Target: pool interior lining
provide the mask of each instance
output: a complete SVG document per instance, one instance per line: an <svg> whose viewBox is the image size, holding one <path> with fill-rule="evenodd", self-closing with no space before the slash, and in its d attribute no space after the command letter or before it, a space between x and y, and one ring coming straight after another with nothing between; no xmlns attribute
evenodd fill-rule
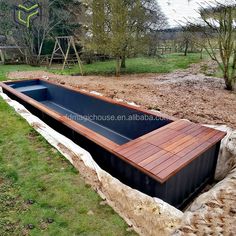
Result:
<svg viewBox="0 0 236 236"><path fill-rule="evenodd" d="M66 116L84 126L101 134L104 136L109 137L109 139L119 144L127 143L127 142L131 141L131 139L120 134L112 130L89 119L84 116L80 116L76 113L60 105L49 100L45 100L47 101L42 101L41 103L49 108Z"/></svg>
<svg viewBox="0 0 236 236"><path fill-rule="evenodd" d="M47 84L43 81L37 80L32 81L26 81L20 84L16 83L8 84L13 88L22 93L36 100L48 108L53 110L102 135L117 144L122 145L143 135L166 125L173 121L165 119L158 119L154 116L150 115L146 115L147 121L139 120L131 120L139 117L143 119L144 113L133 110L117 105L111 104L105 101L99 100L89 96L72 91L68 92L55 85ZM90 118L93 114L101 120L94 120ZM61 99L65 92L67 99ZM124 119L122 121L118 118Z"/></svg>

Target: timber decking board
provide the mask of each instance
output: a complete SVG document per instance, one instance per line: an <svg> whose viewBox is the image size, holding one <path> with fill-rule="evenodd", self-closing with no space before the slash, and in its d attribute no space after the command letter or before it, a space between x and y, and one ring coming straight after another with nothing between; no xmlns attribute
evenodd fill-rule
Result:
<svg viewBox="0 0 236 236"><path fill-rule="evenodd" d="M144 170L153 176L162 183L175 174L182 168L183 168L188 164L222 139L225 135L225 133L184 120L177 120L159 129L145 135L137 139L118 147L114 150L117 154L134 165Z"/></svg>
<svg viewBox="0 0 236 236"><path fill-rule="evenodd" d="M150 153L154 151L156 152L160 150L160 148L156 146L149 143L148 142L148 146L145 148L135 153L135 155L129 155L133 157L133 160L135 160L141 156L147 155L148 157L150 154L148 156L148 153Z"/></svg>
<svg viewBox="0 0 236 236"><path fill-rule="evenodd" d="M141 153L137 155L136 156L133 160L134 161L137 163L138 163L142 161L147 159L147 158L161 150L160 148L155 146L156 147L148 151L143 154L144 153Z"/></svg>
<svg viewBox="0 0 236 236"><path fill-rule="evenodd" d="M167 151L163 150L156 154L155 156L157 158L151 161L147 164L145 166L146 169L150 171L156 167L157 166L166 161L170 158L174 156L175 155L169 152L165 152ZM152 156L154 157L154 155Z"/></svg>
<svg viewBox="0 0 236 236"><path fill-rule="evenodd" d="M145 167L150 163L152 163L154 161L160 163L163 159L163 161L167 159L166 158L165 155L169 153L164 150L162 150L158 152L151 155L147 158L137 163L141 166L144 167Z"/></svg>
<svg viewBox="0 0 236 236"><path fill-rule="evenodd" d="M132 155L134 155L138 152L141 151L149 146L150 146L152 145L147 142L143 142L145 143L141 143L139 146L138 144L133 146L125 151L123 154L124 156L128 157ZM153 144L152 146L154 146Z"/></svg>

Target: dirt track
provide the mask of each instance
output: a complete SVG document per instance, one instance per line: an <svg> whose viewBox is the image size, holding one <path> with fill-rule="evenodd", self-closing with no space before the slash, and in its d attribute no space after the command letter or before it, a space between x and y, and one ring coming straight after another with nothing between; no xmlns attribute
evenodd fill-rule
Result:
<svg viewBox="0 0 236 236"><path fill-rule="evenodd" d="M62 83L65 83L72 86L90 91L96 91L101 93L108 97L122 99L130 102L134 102L147 108L159 110L164 113L196 122L208 124L225 124L236 129L236 93L231 92L224 90L224 80L217 78L208 77L200 73L200 65L192 65L189 69L177 71L167 74L153 74L131 75L123 76L119 78L112 77L92 76L87 76L83 77L77 76L64 76L51 74L43 71L25 72L14 72L9 74L9 78L34 78L47 77L51 80Z"/></svg>

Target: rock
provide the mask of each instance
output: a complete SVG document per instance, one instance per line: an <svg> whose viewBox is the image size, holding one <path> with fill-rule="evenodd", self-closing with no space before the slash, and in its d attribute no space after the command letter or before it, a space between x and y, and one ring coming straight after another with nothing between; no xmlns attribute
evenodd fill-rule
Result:
<svg viewBox="0 0 236 236"><path fill-rule="evenodd" d="M54 219L50 218L48 218L47 217L46 222L50 224L54 222Z"/></svg>
<svg viewBox="0 0 236 236"><path fill-rule="evenodd" d="M220 126L208 125L205 126L216 129L222 131L227 132L227 136L223 139L221 144L219 156L217 166L216 168L215 179L219 181L226 177L229 172L236 166L236 131L235 131L228 127L224 125Z"/></svg>
<svg viewBox="0 0 236 236"><path fill-rule="evenodd" d="M36 227L32 224L27 224L27 226L26 227L31 230L35 228Z"/></svg>
<svg viewBox="0 0 236 236"><path fill-rule="evenodd" d="M43 74L42 79L49 80L49 77L45 75L44 76Z"/></svg>
<svg viewBox="0 0 236 236"><path fill-rule="evenodd" d="M31 199L27 199L26 203L30 205L34 204L35 202L35 201Z"/></svg>
<svg viewBox="0 0 236 236"><path fill-rule="evenodd" d="M95 214L94 213L91 209L90 211L88 211L87 215L91 216Z"/></svg>
<svg viewBox="0 0 236 236"><path fill-rule="evenodd" d="M132 227L129 227L125 230L128 232L133 232L134 231Z"/></svg>
<svg viewBox="0 0 236 236"><path fill-rule="evenodd" d="M107 201L102 201L101 200L100 205L103 206L107 205Z"/></svg>

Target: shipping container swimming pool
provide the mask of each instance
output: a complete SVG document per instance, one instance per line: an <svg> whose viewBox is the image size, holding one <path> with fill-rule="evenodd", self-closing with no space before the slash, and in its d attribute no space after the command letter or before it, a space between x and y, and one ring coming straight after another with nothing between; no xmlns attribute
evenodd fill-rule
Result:
<svg viewBox="0 0 236 236"><path fill-rule="evenodd" d="M178 208L182 208L193 196L213 178L218 156L220 143L225 134L215 130L183 120L179 120L162 114L152 112L118 102L99 96L77 90L41 79L34 79L1 83L4 92L14 99L18 101L53 128L71 139L91 153L97 163L104 169L128 185L152 196L158 197Z"/></svg>

